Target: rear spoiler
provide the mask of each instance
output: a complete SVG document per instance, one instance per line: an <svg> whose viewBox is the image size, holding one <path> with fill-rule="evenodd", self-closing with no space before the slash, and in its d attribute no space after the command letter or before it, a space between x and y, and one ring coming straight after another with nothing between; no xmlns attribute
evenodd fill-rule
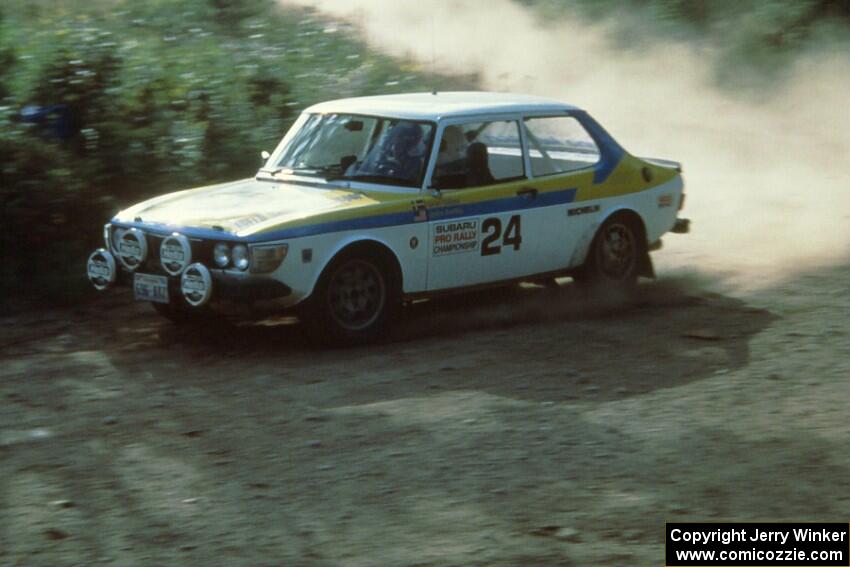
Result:
<svg viewBox="0 0 850 567"><path fill-rule="evenodd" d="M658 166L676 170L678 172L682 173L682 163L670 160L654 158L639 158L642 160Z"/></svg>

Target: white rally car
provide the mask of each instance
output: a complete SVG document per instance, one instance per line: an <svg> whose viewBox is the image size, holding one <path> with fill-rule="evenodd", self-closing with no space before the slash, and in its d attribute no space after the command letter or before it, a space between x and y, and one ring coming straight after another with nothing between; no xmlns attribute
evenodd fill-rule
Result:
<svg viewBox="0 0 850 567"><path fill-rule="evenodd" d="M189 320L221 301L270 301L284 307L296 307L307 327L334 341L358 342L373 339L385 329L403 302L452 290L564 276L597 285L629 288L639 276L654 275L648 252L658 247L664 232L688 232L688 220L677 218L685 197L679 163L630 156L585 110L539 97L480 92L389 95L336 100L306 108L254 178L167 194L120 211L104 228L105 245L88 259L88 277L99 291L118 283L132 285L136 299L152 302L159 312L174 320Z"/></svg>

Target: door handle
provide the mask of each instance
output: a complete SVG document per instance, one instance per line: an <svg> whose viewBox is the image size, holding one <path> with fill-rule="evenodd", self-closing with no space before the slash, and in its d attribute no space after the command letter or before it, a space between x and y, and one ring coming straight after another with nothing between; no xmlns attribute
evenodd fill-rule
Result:
<svg viewBox="0 0 850 567"><path fill-rule="evenodd" d="M538 193L538 189L533 187L523 187L518 190L516 194L519 196L523 196L527 195L531 197L532 199L536 198Z"/></svg>

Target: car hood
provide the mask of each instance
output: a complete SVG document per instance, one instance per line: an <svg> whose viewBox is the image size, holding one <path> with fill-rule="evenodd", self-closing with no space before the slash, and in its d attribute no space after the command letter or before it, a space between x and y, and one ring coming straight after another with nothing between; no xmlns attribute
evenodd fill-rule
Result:
<svg viewBox="0 0 850 567"><path fill-rule="evenodd" d="M137 222L175 227L216 228L243 237L289 222L320 214L376 204L378 201L362 192L326 186L315 186L247 179L229 183L198 188L165 195L140 203L119 213L114 220L128 223Z"/></svg>

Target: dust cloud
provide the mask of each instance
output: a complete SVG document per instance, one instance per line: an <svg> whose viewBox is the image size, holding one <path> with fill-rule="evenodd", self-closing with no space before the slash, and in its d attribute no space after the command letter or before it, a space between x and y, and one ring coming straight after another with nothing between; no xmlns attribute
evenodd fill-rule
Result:
<svg viewBox="0 0 850 567"><path fill-rule="evenodd" d="M633 155L673 159L684 163L687 201L683 215L693 220L693 234L667 236L665 252L654 255L660 272L695 268L723 276L732 287L754 290L805 269L847 261L850 246L850 57L824 51L801 55L789 72L791 79L756 96L739 97L717 86L712 75L716 59L712 49L682 42L665 41L629 48L614 43L614 23L592 25L574 20L540 23L529 10L508 0L357 0L281 0L288 4L313 7L327 17L349 20L361 30L367 42L389 54L415 61L425 70L479 75L483 88L551 96L588 109Z"/></svg>

